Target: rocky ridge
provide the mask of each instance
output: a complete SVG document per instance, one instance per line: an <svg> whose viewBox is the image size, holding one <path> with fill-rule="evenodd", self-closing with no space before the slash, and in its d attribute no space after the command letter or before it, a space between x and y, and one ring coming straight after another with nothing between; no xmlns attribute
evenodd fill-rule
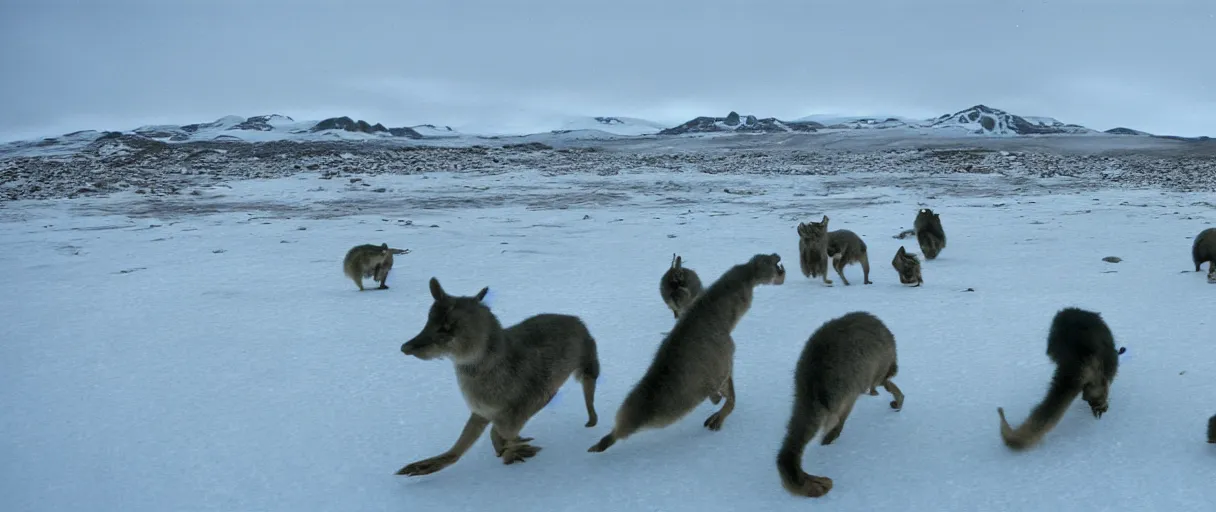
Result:
<svg viewBox="0 0 1216 512"><path fill-rule="evenodd" d="M768 149L710 150L678 152L616 151L593 146L555 149L539 141L495 147L479 146L445 147L340 141L239 143L214 141L172 144L135 135L108 132L72 155L10 157L0 159L0 203L16 200L65 198L100 195L121 191L151 194L190 194L192 188L241 179L282 177L304 172L315 172L329 178L351 175L412 174L440 171L487 173L535 170L551 174L590 173L609 175L624 171L659 168L707 173L786 175L871 175L875 173L990 174L1030 178L1069 177L1092 181L1097 186L1149 186L1188 191L1216 191L1216 152L1174 156L1129 152L1114 154L1065 155L1046 152L973 149L914 149L854 151Z"/></svg>

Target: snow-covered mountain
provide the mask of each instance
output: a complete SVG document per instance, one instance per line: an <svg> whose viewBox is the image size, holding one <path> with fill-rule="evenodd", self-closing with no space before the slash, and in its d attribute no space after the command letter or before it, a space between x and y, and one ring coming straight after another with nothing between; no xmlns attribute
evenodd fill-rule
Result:
<svg viewBox="0 0 1216 512"><path fill-rule="evenodd" d="M213 122L183 125L154 125L135 128L131 133L152 139L168 142L212 141L219 140L258 142L285 140L324 140L343 139L354 140L385 137L404 137L412 139L423 138L422 134L409 127L388 128L379 123L373 124L363 120L354 120L345 116L325 119L320 121L297 121L287 116L273 114L245 118L238 116L225 116Z"/></svg>
<svg viewBox="0 0 1216 512"><path fill-rule="evenodd" d="M915 136L999 136L1100 134L1134 136L1156 136L1149 133L1122 127L1100 132L1080 125L1063 123L1051 117L1021 116L981 104L949 114L921 120L898 116L856 116L817 114L789 121L730 112L726 117L701 116L674 127L639 118L614 116L560 118L552 121L558 128L533 134L482 136L475 133L463 133L450 127L428 124L392 128L344 116L314 121L299 121L284 115L273 114L250 117L226 116L211 122L182 125L146 125L127 131L82 130L57 137L0 144L1 154L46 154L81 149L101 139L120 136L167 143L227 141L233 142L408 141L426 141L447 140L442 144L460 144L466 139L474 145L485 139L544 137L548 140L575 140L643 136L671 136L712 133L854 133L860 136L871 129L897 135L904 130Z"/></svg>
<svg viewBox="0 0 1216 512"><path fill-rule="evenodd" d="M1099 133L1095 130L1074 124L1066 124L1049 117L1023 117L980 104L952 114L947 114L926 122L923 126L938 129L957 130L979 135L1026 135Z"/></svg>
<svg viewBox="0 0 1216 512"><path fill-rule="evenodd" d="M897 116L869 116L811 115L791 121L781 121L774 118L758 119L754 116L741 117L733 111L727 118L698 117L679 126L661 131L662 135L677 135L689 133L706 133L736 131L767 132L771 133L887 129L905 129L930 134L935 131L947 133L1006 136L1053 134L1076 134L1099 133L1095 130L1073 124L1066 124L1049 117L1023 117L983 105L977 105L957 112L930 119L921 120Z"/></svg>
<svg viewBox="0 0 1216 512"><path fill-rule="evenodd" d="M631 136L650 135L659 133L667 127L663 124L639 118L627 117L596 116L598 117L581 117L571 118L563 122L560 128L552 131L557 133L586 130L600 131L614 135Z"/></svg>
<svg viewBox="0 0 1216 512"><path fill-rule="evenodd" d="M741 116L732 110L726 117L715 117L701 116L680 125L660 131L659 135L679 135L693 133L735 132L754 133L812 132L825 127L821 124L809 121L781 121L775 118L758 118L753 115Z"/></svg>

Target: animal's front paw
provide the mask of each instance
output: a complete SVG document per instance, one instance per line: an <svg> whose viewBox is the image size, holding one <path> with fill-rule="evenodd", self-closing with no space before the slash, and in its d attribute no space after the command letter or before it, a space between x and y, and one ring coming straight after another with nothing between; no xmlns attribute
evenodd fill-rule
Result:
<svg viewBox="0 0 1216 512"><path fill-rule="evenodd" d="M725 418L721 411L713 413L713 414L705 420L704 425L707 428L712 431L718 431L722 428Z"/></svg>
<svg viewBox="0 0 1216 512"><path fill-rule="evenodd" d="M456 461L456 457L447 455L441 455L412 463L402 468L396 472L397 475L414 476L418 476L430 474L442 470Z"/></svg>
<svg viewBox="0 0 1216 512"><path fill-rule="evenodd" d="M1098 405L1091 405L1091 410L1095 418L1099 418L1108 411L1109 406L1105 403Z"/></svg>

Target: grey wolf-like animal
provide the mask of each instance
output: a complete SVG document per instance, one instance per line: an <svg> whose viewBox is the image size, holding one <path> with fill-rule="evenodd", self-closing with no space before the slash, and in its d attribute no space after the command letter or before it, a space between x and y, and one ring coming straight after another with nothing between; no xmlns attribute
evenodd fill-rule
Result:
<svg viewBox="0 0 1216 512"><path fill-rule="evenodd" d="M905 394L890 380L899 372L894 336L880 319L867 312L852 312L826 322L813 333L805 344L796 366L794 381L794 403L786 434L776 460L783 487L793 495L819 498L831 490L833 483L829 477L811 475L802 470L802 459L806 445L822 430L827 431L820 443L827 446L837 439L858 398L863 394L878 396L877 386L881 385L895 398L888 405L897 411L902 409Z"/></svg>
<svg viewBox="0 0 1216 512"><path fill-rule="evenodd" d="M419 334L401 346L402 354L424 360L446 357L452 360L460 390L471 413L456 443L442 454L406 465L396 474L414 476L434 473L458 461L488 427L495 454L506 464L521 462L536 455L542 448L529 443L534 439L519 436L526 422L547 404L571 375L581 382L588 419L585 427L597 425L594 395L600 368L596 343L583 322L576 316L556 314L538 314L504 329L497 318L483 302L488 286L472 297L452 296L445 292L435 277L429 283L433 300L426 323Z"/></svg>
<svg viewBox="0 0 1216 512"><path fill-rule="evenodd" d="M724 406L705 420L704 426L713 431L720 430L725 420L734 411L736 399L733 377L733 356L736 348L731 333L752 304L754 288L760 285L781 285L786 275L779 254L756 254L746 262L733 266L707 288L677 320L671 332L662 340L647 371L629 393L617 411L613 430L587 451L600 452L643 429L663 428L681 419L708 398L715 406L725 396Z"/></svg>
<svg viewBox="0 0 1216 512"><path fill-rule="evenodd" d="M940 215L927 208L919 209L913 226L919 246L926 259L933 261L946 246L946 235L940 221Z"/></svg>
<svg viewBox="0 0 1216 512"><path fill-rule="evenodd" d="M1216 282L1216 228L1207 228L1200 232L1195 238L1193 243L1192 252L1193 261L1195 266L1195 271L1200 272L1202 263L1209 262L1209 271L1207 277L1208 281L1212 282Z"/></svg>
<svg viewBox="0 0 1216 512"><path fill-rule="evenodd" d="M852 231L845 229L828 231L829 216L824 215L820 222L801 223L798 228L799 237L800 261L805 276L812 277L822 274L824 284L830 285L834 283L827 277L826 262L830 259L838 275L846 286L850 284L843 273L844 266L860 262L862 267L864 284L872 284L868 277L869 267L867 247L864 241Z"/></svg>
<svg viewBox="0 0 1216 512"><path fill-rule="evenodd" d="M915 254L907 253L902 245L897 251L892 261L892 265L897 271L901 283L907 285L920 286L923 282L921 271L921 265L919 259Z"/></svg>
<svg viewBox="0 0 1216 512"><path fill-rule="evenodd" d="M662 276L659 289L661 297L664 302L673 313L673 317L678 318L681 312L685 310L703 291L702 283L695 271L682 265L682 257L673 254L673 259L670 267Z"/></svg>
<svg viewBox="0 0 1216 512"><path fill-rule="evenodd" d="M364 291L363 278L372 278L379 283L378 289L388 289L386 281L394 262L393 258L394 254L400 255L409 253L409 249L397 249L388 247L386 243L377 246L373 244L364 244L355 246L348 251L344 259L343 266L344 274L354 281L360 291Z"/></svg>

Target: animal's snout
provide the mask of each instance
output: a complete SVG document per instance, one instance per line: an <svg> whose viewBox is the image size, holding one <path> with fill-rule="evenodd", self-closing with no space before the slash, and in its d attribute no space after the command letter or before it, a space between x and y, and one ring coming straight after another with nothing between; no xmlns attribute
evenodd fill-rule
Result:
<svg viewBox="0 0 1216 512"><path fill-rule="evenodd" d="M429 344L428 340L420 336L417 336L402 344L401 351L405 356L416 356Z"/></svg>

